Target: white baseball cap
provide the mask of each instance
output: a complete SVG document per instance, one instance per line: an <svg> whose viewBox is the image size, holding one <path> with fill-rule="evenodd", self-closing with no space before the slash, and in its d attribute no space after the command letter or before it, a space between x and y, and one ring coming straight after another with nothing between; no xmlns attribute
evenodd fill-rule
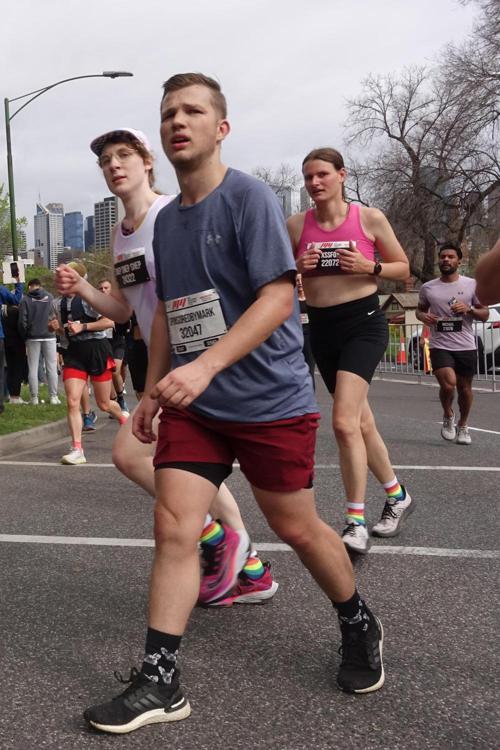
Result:
<svg viewBox="0 0 500 750"><path fill-rule="evenodd" d="M152 151L149 141L143 132L132 128L119 128L105 133L93 139L90 145L91 149L99 158L105 145L112 137L124 134L130 135L143 145L150 154Z"/></svg>

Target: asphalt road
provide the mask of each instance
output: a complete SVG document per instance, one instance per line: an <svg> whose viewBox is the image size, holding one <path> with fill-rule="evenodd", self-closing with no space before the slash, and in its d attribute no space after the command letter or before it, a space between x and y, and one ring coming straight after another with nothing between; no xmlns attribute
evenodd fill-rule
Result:
<svg viewBox="0 0 500 750"><path fill-rule="evenodd" d="M120 691L112 670L125 673L142 658L152 537L152 501L111 467L110 445L117 426L100 416L98 432L84 437L88 466L67 467L57 464L68 440L56 442L0 461L0 564L3 572L0 617L2 680L0 684L0 749L5 750L167 747L171 750L244 750L361 749L366 750L498 749L499 745L498 523L500 432L500 393L476 393L471 420L473 444L469 447L445 443L439 436L440 412L435 388L375 380L370 397L379 424L399 476L417 500L418 508L398 538L375 541L370 555L355 561L359 588L384 622L386 686L373 696L348 696L336 690L338 632L333 610L290 550L282 549L261 516L238 469L228 482L239 501L252 537L272 566L280 587L274 599L265 605L194 611L182 648L182 679L193 709L192 717L178 724L150 726L122 738L87 731L81 715L85 706ZM320 513L339 530L342 526L342 491L336 447L330 433L328 396L319 385L319 401L324 415L318 441L316 486ZM385 497L371 478L368 490L368 522L378 521Z"/></svg>

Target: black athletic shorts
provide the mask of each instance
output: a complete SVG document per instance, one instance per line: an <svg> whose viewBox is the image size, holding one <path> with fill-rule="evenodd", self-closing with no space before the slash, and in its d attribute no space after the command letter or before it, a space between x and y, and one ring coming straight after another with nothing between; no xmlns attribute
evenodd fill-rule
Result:
<svg viewBox="0 0 500 750"><path fill-rule="evenodd" d="M374 373L385 352L388 342L388 325L384 314L380 309L377 293L364 298L326 308L315 308L308 305L311 346L314 358L326 386L331 394L335 391L337 371L341 370L354 373L370 383Z"/></svg>
<svg viewBox="0 0 500 750"><path fill-rule="evenodd" d="M88 339L80 342L70 340L67 349L62 351L64 367L81 371L93 376L98 376L110 369L109 360L113 360L111 346L108 338L102 338L100 339Z"/></svg>
<svg viewBox="0 0 500 750"><path fill-rule="evenodd" d="M111 339L112 355L114 359L123 360L125 355L125 348L126 344L125 340L125 336L121 335L116 335L116 331Z"/></svg>
<svg viewBox="0 0 500 750"><path fill-rule="evenodd" d="M431 347L430 352L431 362L433 371L446 367L452 368L457 374L467 377L473 377L477 371L477 350L461 350L457 351L440 349Z"/></svg>
<svg viewBox="0 0 500 750"><path fill-rule="evenodd" d="M141 339L134 339L128 336L127 343L126 356L134 390L139 393L143 393L145 388L145 383L148 364L148 352L145 342Z"/></svg>

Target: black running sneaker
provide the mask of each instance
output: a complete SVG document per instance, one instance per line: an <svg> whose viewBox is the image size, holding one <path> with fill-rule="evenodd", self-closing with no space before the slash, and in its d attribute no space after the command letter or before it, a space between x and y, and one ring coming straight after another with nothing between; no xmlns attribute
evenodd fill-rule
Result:
<svg viewBox="0 0 500 750"><path fill-rule="evenodd" d="M84 719L93 727L101 731L119 734L130 732L148 724L177 721L188 717L191 712L190 704L184 696L179 684L179 673L175 672L171 685L161 685L149 679L133 667L128 680L115 673L116 678L124 684L131 683L122 693L106 703L92 706L84 712Z"/></svg>
<svg viewBox="0 0 500 750"><path fill-rule="evenodd" d="M366 693L376 691L383 686L385 678L382 659L383 639L383 628L380 619L367 610L369 617L367 629L364 631L352 626L341 623L342 644L338 652L343 656L337 678L337 685L344 691L350 693Z"/></svg>

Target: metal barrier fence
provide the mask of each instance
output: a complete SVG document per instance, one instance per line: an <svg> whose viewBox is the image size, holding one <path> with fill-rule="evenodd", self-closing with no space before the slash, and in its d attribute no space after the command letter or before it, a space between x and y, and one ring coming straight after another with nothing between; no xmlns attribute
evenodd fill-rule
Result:
<svg viewBox="0 0 500 750"><path fill-rule="evenodd" d="M421 383L424 378L432 375L428 353L428 340L424 339L422 324L389 324L389 344L377 370L379 375L386 373L416 376ZM477 352L477 372L475 380L491 386L492 391L500 389L500 323L491 321L474 323Z"/></svg>

